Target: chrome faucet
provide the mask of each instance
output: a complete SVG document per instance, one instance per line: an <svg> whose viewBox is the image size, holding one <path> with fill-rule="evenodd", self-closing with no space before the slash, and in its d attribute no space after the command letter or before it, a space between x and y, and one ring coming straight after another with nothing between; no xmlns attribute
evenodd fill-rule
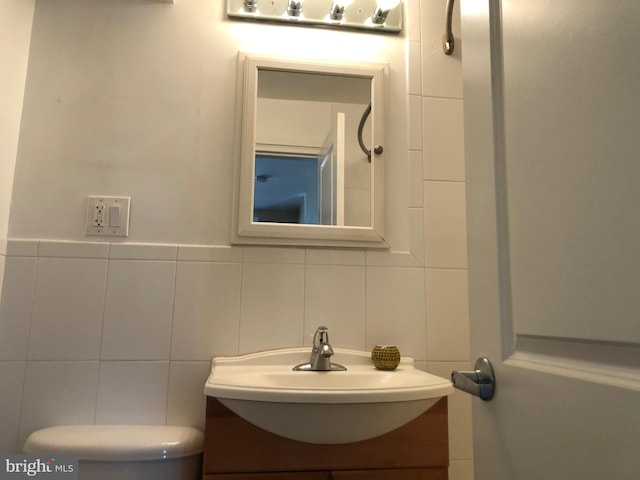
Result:
<svg viewBox="0 0 640 480"><path fill-rule="evenodd" d="M313 338L313 346L309 362L298 365L293 368L293 370L302 371L343 371L347 368L339 364L332 363L330 359L334 352L329 342L328 333L328 328L324 326L319 326L316 331Z"/></svg>

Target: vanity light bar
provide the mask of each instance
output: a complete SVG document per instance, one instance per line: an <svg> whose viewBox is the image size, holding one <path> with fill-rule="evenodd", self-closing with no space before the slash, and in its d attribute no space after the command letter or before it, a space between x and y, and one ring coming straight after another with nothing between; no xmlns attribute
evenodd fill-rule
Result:
<svg viewBox="0 0 640 480"><path fill-rule="evenodd" d="M288 23L304 25L319 25L340 28L351 28L384 32L400 32L402 28L402 0L227 0L227 14L230 18Z"/></svg>
<svg viewBox="0 0 640 480"><path fill-rule="evenodd" d="M337 0L334 0L333 4L330 9L329 18L333 21L339 21L343 19L346 7L346 2L341 2Z"/></svg>
<svg viewBox="0 0 640 480"><path fill-rule="evenodd" d="M302 0L288 0L287 15L291 17L300 17L302 10Z"/></svg>

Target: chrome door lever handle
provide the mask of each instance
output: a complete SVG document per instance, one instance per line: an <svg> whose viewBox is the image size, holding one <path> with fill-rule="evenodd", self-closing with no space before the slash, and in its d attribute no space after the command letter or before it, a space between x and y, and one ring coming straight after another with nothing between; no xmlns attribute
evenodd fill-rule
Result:
<svg viewBox="0 0 640 480"><path fill-rule="evenodd" d="M467 371L452 371L451 376L451 380L454 387L478 397L483 400L491 400L494 394L495 388L495 375L490 361L485 356L477 359L475 366L475 370Z"/></svg>

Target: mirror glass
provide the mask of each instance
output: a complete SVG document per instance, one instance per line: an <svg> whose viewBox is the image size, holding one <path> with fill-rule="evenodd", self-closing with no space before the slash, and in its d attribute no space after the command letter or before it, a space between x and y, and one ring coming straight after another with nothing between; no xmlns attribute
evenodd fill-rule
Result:
<svg viewBox="0 0 640 480"><path fill-rule="evenodd" d="M267 237L269 243L321 244L325 242L365 242L382 243L382 154L371 153L372 146L381 142L383 104L381 97L384 66L368 64L335 65L266 58L247 55L244 59L244 83L241 114L241 153L236 243L260 243L256 237Z"/></svg>
<svg viewBox="0 0 640 480"><path fill-rule="evenodd" d="M301 224L371 226L371 165L366 152L360 148L358 138L366 145L371 145L371 132L369 118L371 78L351 77L328 74L258 69L258 80L255 155L254 221ZM358 136L361 119L363 126Z"/></svg>

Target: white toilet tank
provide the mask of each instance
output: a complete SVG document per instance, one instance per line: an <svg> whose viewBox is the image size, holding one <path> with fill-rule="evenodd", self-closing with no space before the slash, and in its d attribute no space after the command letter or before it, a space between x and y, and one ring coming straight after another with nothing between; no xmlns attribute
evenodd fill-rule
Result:
<svg viewBox="0 0 640 480"><path fill-rule="evenodd" d="M201 431L191 427L160 425L67 425L46 428L33 432L26 440L23 451L30 454L51 454L70 455L78 458L79 480L200 480L202 470L202 453L204 437Z"/></svg>

